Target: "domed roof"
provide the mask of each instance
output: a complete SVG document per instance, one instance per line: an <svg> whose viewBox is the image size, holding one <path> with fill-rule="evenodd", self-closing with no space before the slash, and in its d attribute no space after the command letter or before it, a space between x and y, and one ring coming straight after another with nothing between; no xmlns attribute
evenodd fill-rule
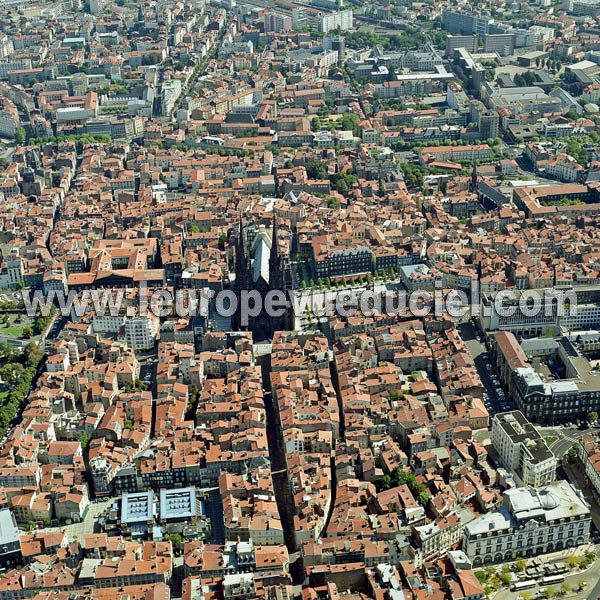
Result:
<svg viewBox="0 0 600 600"><path fill-rule="evenodd" d="M542 506L545 510L552 510L558 507L560 502L556 495L551 492L548 488L543 488L538 491L538 495L540 502Z"/></svg>

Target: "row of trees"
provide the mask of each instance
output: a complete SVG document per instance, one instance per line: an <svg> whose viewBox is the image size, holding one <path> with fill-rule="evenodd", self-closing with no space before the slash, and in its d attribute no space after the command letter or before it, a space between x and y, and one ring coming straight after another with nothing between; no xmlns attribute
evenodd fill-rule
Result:
<svg viewBox="0 0 600 600"><path fill-rule="evenodd" d="M534 85L537 79L536 75L531 71L526 71L523 73L517 73L514 77L514 82L517 86L521 86L525 87Z"/></svg>
<svg viewBox="0 0 600 600"><path fill-rule="evenodd" d="M511 568L508 564L503 564L499 573L494 566L489 566L482 570L475 571L475 575L479 582L483 585L486 595L490 596L496 589L502 585L508 586L512 583L513 579ZM541 590L541 597L546 599L565 596L568 592L581 592L586 588L587 584L585 580L581 579L576 585L572 586L568 583L564 582L557 588L550 586ZM525 559L521 557L516 557L514 567L516 571L522 573L525 569L527 564ZM524 591L520 593L522 600L532 600L533 594L527 591ZM571 558L577 559L579 557L570 557L567 561L569 563Z"/></svg>
<svg viewBox="0 0 600 600"><path fill-rule="evenodd" d="M44 355L43 350L36 344L30 342L21 353L15 353L14 349L5 344L0 344L0 358L3 362L0 375L8 383L12 386L8 392L0 401L0 435L4 435L6 430L17 415L20 407L28 395L39 365L43 359Z"/></svg>
<svg viewBox="0 0 600 600"><path fill-rule="evenodd" d="M394 281L397 277L396 269L392 268L388 271L382 270L376 272L374 276L369 273L365 274L360 274L354 277L343 277L339 280L327 278L323 280L320 276L315 282L311 277L308 281L304 279L301 280L301 286L303 290L315 288L315 286L321 290L325 289L329 290L341 287L343 288L353 281L361 285L365 284L370 285L376 280L385 282L390 281Z"/></svg>
<svg viewBox="0 0 600 600"><path fill-rule="evenodd" d="M33 318L31 327L32 329L33 335L40 335L52 320L56 312L56 307L52 306L48 315L42 315L41 313L37 313Z"/></svg>
<svg viewBox="0 0 600 600"><path fill-rule="evenodd" d="M111 136L103 134L83 134L79 135L55 136L47 137L39 137L30 139L28 143L31 145L35 145L42 146L48 144L54 145L63 142L72 142L76 144L77 151L80 152L84 144L105 143L111 143L112 139Z"/></svg>

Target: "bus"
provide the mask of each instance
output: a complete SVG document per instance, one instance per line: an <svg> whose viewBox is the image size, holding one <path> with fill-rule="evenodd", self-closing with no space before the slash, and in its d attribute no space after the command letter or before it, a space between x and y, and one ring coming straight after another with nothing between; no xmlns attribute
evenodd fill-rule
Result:
<svg viewBox="0 0 600 600"><path fill-rule="evenodd" d="M201 143L206 145L223 146L223 139L220 138L215 136L205 136L201 139Z"/></svg>
<svg viewBox="0 0 600 600"><path fill-rule="evenodd" d="M511 591L521 591L529 589L535 587L537 584L535 580L531 579L532 580L528 580L520 582L513 583L511 586Z"/></svg>
<svg viewBox="0 0 600 600"><path fill-rule="evenodd" d="M542 578L541 583L543 585L552 585L564 582L565 578L564 575L554 575L552 576L547 576Z"/></svg>

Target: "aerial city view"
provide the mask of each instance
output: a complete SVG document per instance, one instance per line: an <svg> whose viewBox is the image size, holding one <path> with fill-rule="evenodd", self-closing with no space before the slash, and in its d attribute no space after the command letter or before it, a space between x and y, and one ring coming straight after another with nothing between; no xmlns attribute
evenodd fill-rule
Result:
<svg viewBox="0 0 600 600"><path fill-rule="evenodd" d="M0 600L530 600L556 598L600 600L600 0L0 0Z"/></svg>

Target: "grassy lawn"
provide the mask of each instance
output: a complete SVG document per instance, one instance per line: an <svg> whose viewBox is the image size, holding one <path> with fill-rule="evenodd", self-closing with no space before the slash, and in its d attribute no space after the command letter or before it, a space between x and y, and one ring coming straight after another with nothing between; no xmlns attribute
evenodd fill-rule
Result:
<svg viewBox="0 0 600 600"><path fill-rule="evenodd" d="M554 443L556 442L558 438L555 436L548 436L544 438L546 442L549 447Z"/></svg>
<svg viewBox="0 0 600 600"><path fill-rule="evenodd" d="M4 335L17 337L21 337L23 333L23 327L19 326L9 326L11 327L0 328L0 335Z"/></svg>

